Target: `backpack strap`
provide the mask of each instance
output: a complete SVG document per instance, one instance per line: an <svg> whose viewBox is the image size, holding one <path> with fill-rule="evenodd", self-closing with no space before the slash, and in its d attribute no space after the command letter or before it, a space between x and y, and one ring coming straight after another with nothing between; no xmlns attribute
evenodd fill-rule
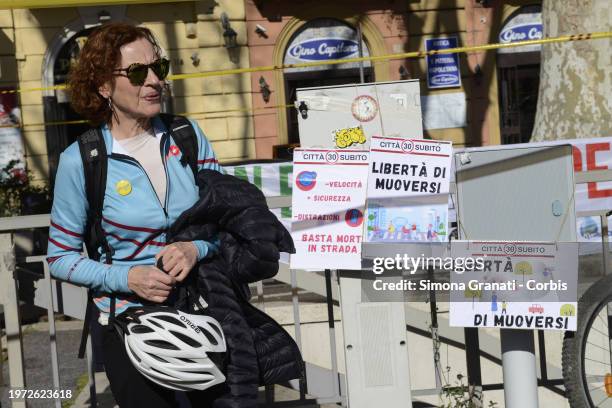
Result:
<svg viewBox="0 0 612 408"><path fill-rule="evenodd" d="M186 117L182 116L162 113L160 117L166 128L167 128L182 154L181 162L184 166L189 165L194 175L194 179L197 176L198 170L197 164L198 148L197 136L191 123Z"/></svg>
<svg viewBox="0 0 612 408"><path fill-rule="evenodd" d="M90 129L77 138L84 169L85 185L86 195L89 207L85 239L85 245L90 259L99 260L98 247L102 246L106 257L106 263L111 263L112 255L112 251L106 239L101 226L104 197L106 187L107 167L107 155L106 146L100 129Z"/></svg>
<svg viewBox="0 0 612 408"><path fill-rule="evenodd" d="M112 260L113 251L106 239L101 224L107 173L107 153L101 129L90 129L77 138L84 170L86 196L89 207L86 227L84 237L88 257L95 260L99 260L98 248L102 246L105 256L105 263L110 264ZM89 291L78 357L83 359L93 311L93 297L90 289ZM115 300L114 295L111 299L111 319L114 318L114 307Z"/></svg>

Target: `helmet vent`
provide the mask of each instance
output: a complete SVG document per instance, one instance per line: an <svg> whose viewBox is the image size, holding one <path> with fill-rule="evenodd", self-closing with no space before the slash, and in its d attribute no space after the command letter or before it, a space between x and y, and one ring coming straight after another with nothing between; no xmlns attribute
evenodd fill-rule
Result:
<svg viewBox="0 0 612 408"><path fill-rule="evenodd" d="M129 348L132 356L133 356L140 364L141 360L138 356L134 351L132 347L128 345Z"/></svg>
<svg viewBox="0 0 612 408"><path fill-rule="evenodd" d="M158 327L162 329L164 329L164 327L158 322L157 322L153 319L149 319L150 323L153 324Z"/></svg>
<svg viewBox="0 0 612 408"><path fill-rule="evenodd" d="M163 363L168 363L168 361L154 354L149 353L149 357L150 356L157 360L158 361L162 362Z"/></svg>
<svg viewBox="0 0 612 408"><path fill-rule="evenodd" d="M196 362L190 359L186 358L181 358L179 357L178 359L186 363L195 364Z"/></svg>
<svg viewBox="0 0 612 408"><path fill-rule="evenodd" d="M157 315L155 316L151 316L155 319L157 319L165 321L176 325L182 328L186 327L181 321L171 316L163 315Z"/></svg>
<svg viewBox="0 0 612 408"><path fill-rule="evenodd" d="M140 334L148 333L152 333L154 330L144 325L136 325L131 328L131 332L133 333Z"/></svg>
<svg viewBox="0 0 612 408"><path fill-rule="evenodd" d="M163 340L154 339L152 340L144 340L144 343L151 346L163 349L175 350L179 350L180 349L171 343Z"/></svg>
<svg viewBox="0 0 612 408"><path fill-rule="evenodd" d="M197 348L202 346L202 344L201 344L195 340L181 333L170 330L170 334L171 333L176 337L185 343L192 347Z"/></svg>
<svg viewBox="0 0 612 408"><path fill-rule="evenodd" d="M202 333L205 335L208 340L213 346L217 346L218 344L217 340L216 339L209 331L205 330L202 329Z"/></svg>
<svg viewBox="0 0 612 408"><path fill-rule="evenodd" d="M223 337L222 331L221 333L221 328L213 324L210 324L207 326L211 328L217 333L218 337ZM203 332L205 331L204 329L200 327Z"/></svg>

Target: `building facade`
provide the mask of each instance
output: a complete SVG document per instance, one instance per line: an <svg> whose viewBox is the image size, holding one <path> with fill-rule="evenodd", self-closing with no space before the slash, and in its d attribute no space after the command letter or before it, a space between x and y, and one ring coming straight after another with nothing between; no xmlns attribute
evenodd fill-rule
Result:
<svg viewBox="0 0 612 408"><path fill-rule="evenodd" d="M516 40L530 21L524 14L538 14L537 3L517 0L392 0L337 1L303 0L290 2L278 0L211 0L139 3L119 0L100 6L100 2L84 1L77 7L62 7L60 0L55 7L11 9L0 9L0 90L22 90L18 93L1 94L3 105L20 108L21 131L27 166L38 180L52 179L60 153L87 126L69 122L81 119L70 108L66 91L50 88L65 83L68 70L91 29L107 21L127 21L150 28L171 61L171 74L188 74L239 68L266 66L358 56L346 44L360 45L361 56L381 56L425 49L426 39L453 37L459 47ZM419 79L425 116L433 119L425 129L425 137L448 140L459 146L488 145L528 140L537 94L538 50L519 53L487 51L458 54L460 83L454 87L432 88L427 80L428 73L426 59L383 59L361 65L356 63L300 69L290 69L173 80L171 96L165 101L165 110L195 117L208 136L222 162L272 158L282 145L298 142L295 90L299 88L361 82L409 79ZM456 127L444 127L434 118L451 113L461 112ZM235 44L228 44L227 25L235 34ZM323 55L305 55L320 49ZM330 51L333 41L340 45ZM314 47L309 52L305 44Z"/></svg>
<svg viewBox="0 0 612 408"><path fill-rule="evenodd" d="M48 88L65 83L70 62L75 58L87 35L94 27L106 21L128 21L151 29L163 50L171 61L171 74L185 74L216 70L249 67L246 39L245 9L242 1L223 0L219 1L189 1L102 6L65 7L0 10L0 25L3 38L0 42L0 89L22 89L17 98L21 109L21 128L28 168L34 173L35 179L47 179L56 169L59 153L88 127L84 124L43 125L80 119L70 108L66 92ZM251 105L250 82L245 75L172 81L172 95L166 102L166 110L187 114L197 120L212 142L220 160L239 160L255 156L252 121L248 113ZM222 12L228 17L229 23L236 34L236 47L225 47L224 29L221 19ZM235 111L229 118L225 111ZM204 112L223 112L220 114L204 114ZM37 88L46 88L42 91L29 91ZM7 100L15 94L7 94Z"/></svg>

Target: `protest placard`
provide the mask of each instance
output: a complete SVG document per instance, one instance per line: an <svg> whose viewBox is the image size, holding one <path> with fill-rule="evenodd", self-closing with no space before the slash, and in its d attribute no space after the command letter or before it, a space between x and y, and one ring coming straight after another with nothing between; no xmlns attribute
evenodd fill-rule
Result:
<svg viewBox="0 0 612 408"><path fill-rule="evenodd" d="M368 203L366 237L367 242L447 241L448 197L452 147L451 142L416 139L407 139L372 136L368 182Z"/></svg>
<svg viewBox="0 0 612 408"><path fill-rule="evenodd" d="M450 326L558 330L576 330L577 295L578 247L575 243L470 241L453 241L451 248L452 259L459 260L472 260L472 265L463 273L451 272L450 309Z"/></svg>
<svg viewBox="0 0 612 408"><path fill-rule="evenodd" d="M292 235L296 248L296 253L291 256L291 268L308 269L361 269L361 249L363 225L366 197L366 185L369 152L350 150L302 149L295 149L294 154L292 209Z"/></svg>

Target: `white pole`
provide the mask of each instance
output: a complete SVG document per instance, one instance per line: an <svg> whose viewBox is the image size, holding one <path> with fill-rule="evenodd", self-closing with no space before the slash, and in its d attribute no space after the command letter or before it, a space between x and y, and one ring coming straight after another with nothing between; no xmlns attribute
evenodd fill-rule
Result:
<svg viewBox="0 0 612 408"><path fill-rule="evenodd" d="M505 408L538 408L538 388L536 370L536 360L535 356L533 332L525 330L500 329L503 371Z"/></svg>

